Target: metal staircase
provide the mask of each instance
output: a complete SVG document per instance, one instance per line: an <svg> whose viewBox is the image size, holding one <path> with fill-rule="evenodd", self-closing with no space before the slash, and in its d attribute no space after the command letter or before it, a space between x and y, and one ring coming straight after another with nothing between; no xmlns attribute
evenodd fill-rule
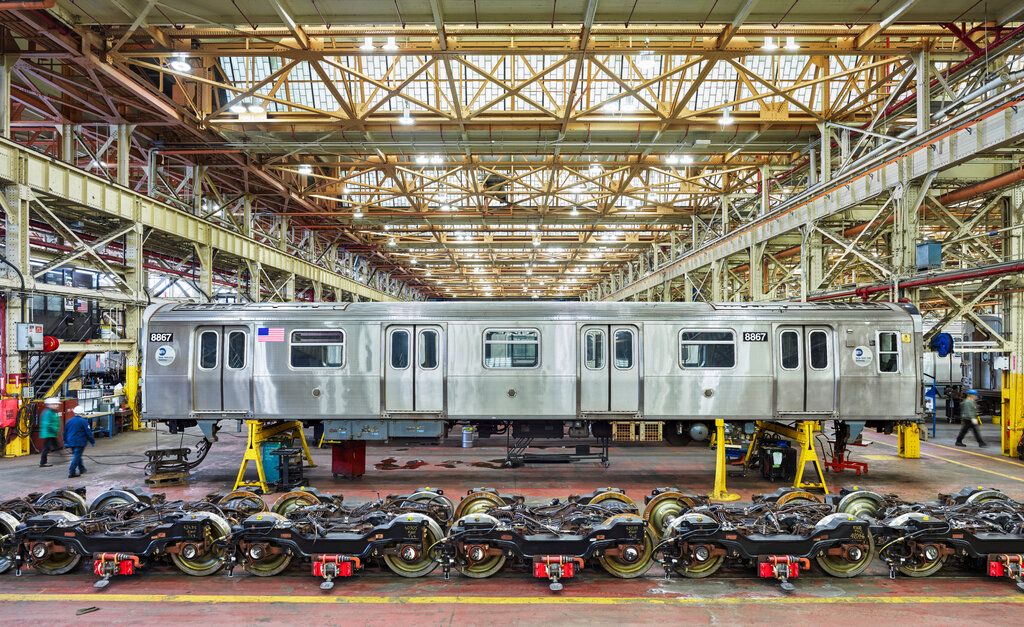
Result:
<svg viewBox="0 0 1024 627"><path fill-rule="evenodd" d="M65 352L40 353L30 358L29 367L29 380L34 390L35 398L43 398L56 394L61 386L69 377L75 373L85 353ZM66 317L47 333L65 341L82 341L93 338L98 329L97 325L92 323L73 326L67 324L71 317Z"/></svg>

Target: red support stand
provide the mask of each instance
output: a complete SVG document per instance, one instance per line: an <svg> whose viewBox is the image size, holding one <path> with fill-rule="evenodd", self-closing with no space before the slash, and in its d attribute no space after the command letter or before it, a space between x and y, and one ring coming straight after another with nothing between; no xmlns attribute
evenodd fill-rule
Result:
<svg viewBox="0 0 1024 627"><path fill-rule="evenodd" d="M366 442L359 440L355 440L332 444L332 473L335 478L341 477L352 479L364 476L365 470Z"/></svg>

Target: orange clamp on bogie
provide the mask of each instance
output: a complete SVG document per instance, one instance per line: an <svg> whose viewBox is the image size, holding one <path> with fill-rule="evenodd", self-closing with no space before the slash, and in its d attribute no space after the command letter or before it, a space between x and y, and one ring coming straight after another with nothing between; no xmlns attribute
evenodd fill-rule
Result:
<svg viewBox="0 0 1024 627"><path fill-rule="evenodd" d="M312 575L325 579L320 586L322 590L331 590L334 586L333 579L341 577L345 578L354 576L356 570L361 569L361 562L359 558L354 556L329 554L323 554L314 557L312 564Z"/></svg>
<svg viewBox="0 0 1024 627"><path fill-rule="evenodd" d="M141 568L141 560L137 555L121 553L101 553L94 556L93 573L102 578L94 584L94 587L102 589L109 585L110 579L115 576L130 576L135 574L136 569Z"/></svg>
<svg viewBox="0 0 1024 627"><path fill-rule="evenodd" d="M560 583L561 579L573 578L578 570L583 568L584 562L582 558L566 556L542 556L534 559L534 577L541 579L547 579L551 582L548 587L555 592L562 590L564 586Z"/></svg>
<svg viewBox="0 0 1024 627"><path fill-rule="evenodd" d="M808 558L800 558L793 556L780 556L776 555L767 557L758 563L758 573L759 577L779 580L781 589L788 592L796 588L789 580L799 577L801 568L805 570L810 569L810 562Z"/></svg>
<svg viewBox="0 0 1024 627"><path fill-rule="evenodd" d="M1024 556L1017 554L998 554L989 556L988 567L987 572L990 577L1005 577L1015 581L1019 590L1024 591Z"/></svg>

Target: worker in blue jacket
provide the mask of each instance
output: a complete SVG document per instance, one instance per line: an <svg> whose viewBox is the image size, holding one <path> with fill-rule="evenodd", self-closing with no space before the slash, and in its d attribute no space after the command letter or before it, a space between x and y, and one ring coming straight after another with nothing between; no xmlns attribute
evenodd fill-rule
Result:
<svg viewBox="0 0 1024 627"><path fill-rule="evenodd" d="M64 430L64 444L72 450L72 458L68 477L73 478L85 473L86 469L82 463L82 457L87 442L95 447L95 442L89 422L83 415L84 411L81 406L75 406L74 415L66 424Z"/></svg>

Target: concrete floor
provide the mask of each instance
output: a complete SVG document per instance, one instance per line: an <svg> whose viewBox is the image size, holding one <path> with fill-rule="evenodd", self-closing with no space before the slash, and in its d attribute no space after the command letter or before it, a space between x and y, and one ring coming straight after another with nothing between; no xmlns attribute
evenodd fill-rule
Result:
<svg viewBox="0 0 1024 627"><path fill-rule="evenodd" d="M405 580L375 569L339 583L332 593L320 593L317 581L298 566L271 580L242 575L194 579L162 567L115 581L106 591L94 592L87 570L60 577L45 577L26 569L24 576L0 575L0 596L5 624L74 621L99 624L122 620L237 623L352 620L376 625L403 619L429 624L480 623L488 621L610 624L674 621L758 623L838 619L851 624L922 622L992 623L1019 614L1024 598L1010 583L951 568L925 580L887 579L885 569L876 563L863 577L839 581L814 572L798 581L796 593L786 596L771 583L753 578L748 571L728 571L708 580L665 579L657 565L643 579L615 580L596 567L587 569L557 596L523 570L508 569L488 580L443 579L438 571L423 579ZM442 488L455 503L470 487L489 486L535 498L559 497L608 485L621 487L639 503L653 487L671 485L706 494L712 488L713 454L705 447L627 446L613 448L610 469L594 463L503 469L497 466L504 455L503 438L478 443L500 445L461 449L455 441L441 446L384 446L367 448L367 475L354 481L331 478L329 448L313 451L318 467L307 472L314 486L356 502L426 486ZM970 484L997 487L1018 499L1024 498L1024 463L998 456L998 427L985 424L988 449L952 447L957 427L940 423L938 437L923 444L921 460L898 460L895 437L868 433L869 446L853 448L853 458L871 463L868 476L828 475L831 489L858 485L923 501ZM39 469L37 457L0 460L0 499L70 485L86 485L91 499L106 488L142 484L143 449L194 443L197 437L148 432L122 434L87 450L88 475L71 481L66 478L66 457L56 456L53 468ZM164 489L169 498L199 498L211 492L230 490L245 444L244 433L222 432L219 440L188 486ZM728 487L746 500L753 494L772 491L781 485L731 471ZM99 608L76 618L77 610Z"/></svg>

